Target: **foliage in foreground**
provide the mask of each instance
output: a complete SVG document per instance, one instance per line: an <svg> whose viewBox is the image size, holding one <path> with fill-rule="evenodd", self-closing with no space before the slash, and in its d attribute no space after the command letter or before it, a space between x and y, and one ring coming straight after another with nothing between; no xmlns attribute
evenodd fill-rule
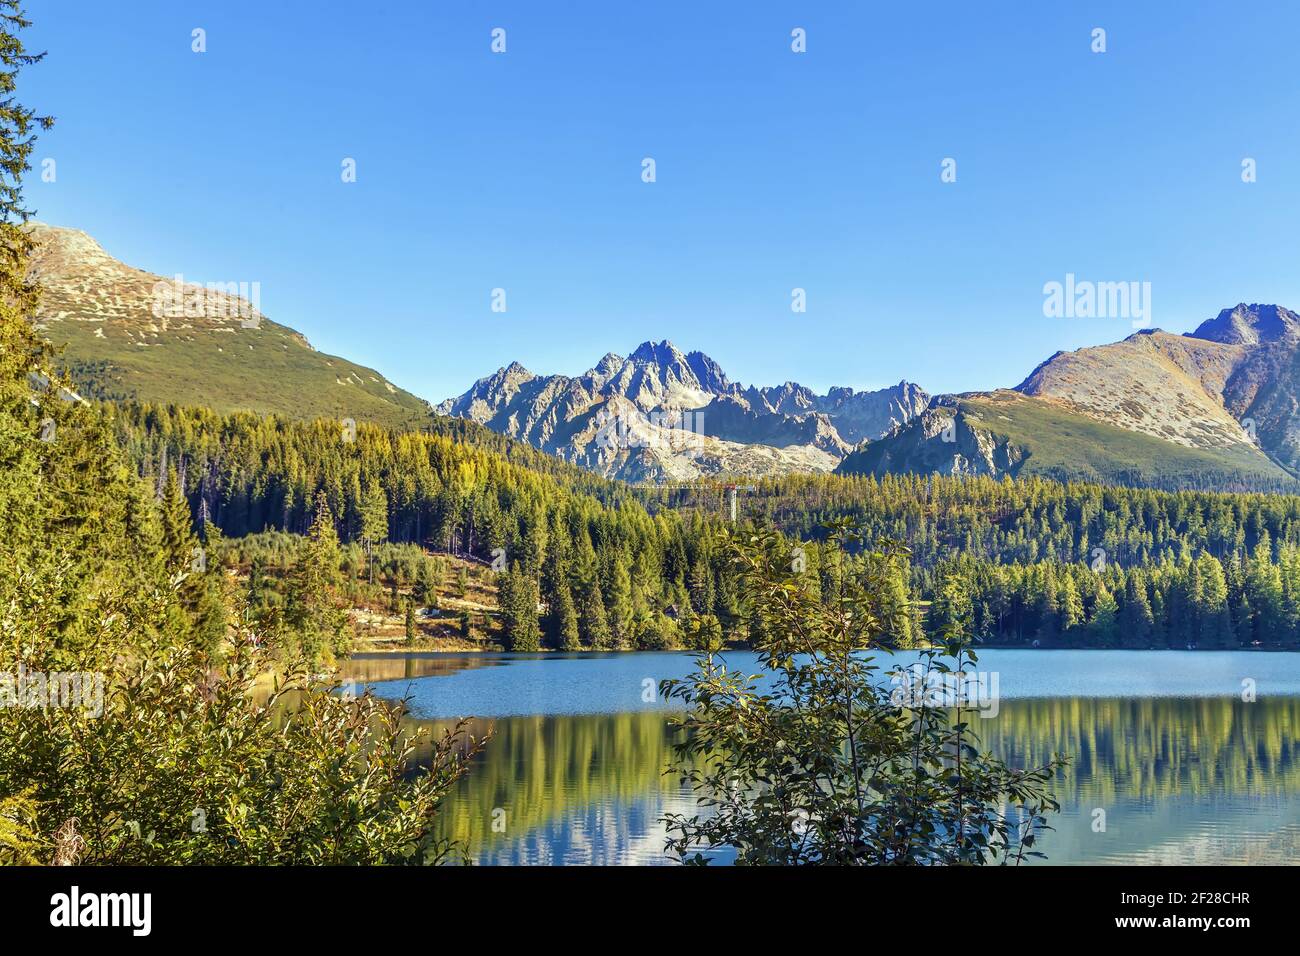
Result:
<svg viewBox="0 0 1300 956"><path fill-rule="evenodd" d="M816 596L808 586L796 555L772 530L762 529L731 547L742 577L751 640L763 670L758 676L727 669L724 657L706 651L689 680L664 682L664 692L688 708L679 722L686 736L675 748L680 773L692 786L705 813L668 815L668 849L684 862L707 863L712 852L733 850L737 864L953 864L1016 863L1039 853L1032 848L1050 813L1060 808L1048 789L1061 758L1032 770L1015 770L977 748L978 741L959 706L954 715L922 693L898 695L871 654L892 646L891 623L901 616L892 582L907 553L894 543L869 552L864 563L841 561L834 594ZM944 648L923 653L922 687L931 686L928 675L962 670L976 661L953 625ZM850 524L840 523L829 540L842 560L857 536Z"/></svg>
<svg viewBox="0 0 1300 956"><path fill-rule="evenodd" d="M285 680L266 697L256 681L284 663L285 646L248 626L243 610L213 628L209 597L226 600L223 570L189 562L190 539L125 466L97 410L61 397L60 382L43 374L45 353L20 315L0 309L0 342L5 360L0 385L0 613L0 863L435 863L456 850L434 836L437 809L477 747L458 729L434 742L424 767L412 770L417 740L408 738L397 709L368 697L347 700L329 681L312 680L290 655Z"/></svg>
<svg viewBox="0 0 1300 956"><path fill-rule="evenodd" d="M434 742L424 767L412 769L417 745L400 724L401 711L367 696L357 700L338 695L334 683L310 678L305 667L277 637L294 629L294 614L272 634L252 628L246 609L213 618L211 601L228 602L224 571L189 560L193 538L170 511L125 466L97 409L63 398L59 381L44 374L46 353L21 316L0 309L0 342L5 360L0 385L0 616L0 863L67 862L127 864L234 863L436 863L457 849L435 837L434 816L477 746L458 728ZM288 671L278 687L268 690L257 684L278 666ZM309 581L295 591L309 611L317 595Z"/></svg>
<svg viewBox="0 0 1300 956"><path fill-rule="evenodd" d="M433 740L420 770L412 772L413 757L422 740L401 725L402 710L368 695L353 700L297 668L267 691L257 686L270 661L251 633L238 633L217 662L195 647L171 646L110 663L104 674L103 713L88 700L71 707L7 707L0 711L0 793L27 792L20 805L26 836L7 848L0 829L0 862L74 862L97 864L436 864L464 852L435 834L434 822L443 800L479 746L458 727Z"/></svg>
<svg viewBox="0 0 1300 956"><path fill-rule="evenodd" d="M349 699L296 666L265 698L256 684L286 647L277 638L305 621L319 632L328 608L310 580L303 581L279 631L264 641L238 605L228 615L225 572L207 565L191 529L192 518L172 476L151 486L132 474L105 412L82 401L56 371L55 356L31 326L38 291L28 272L30 245L19 188L37 128L49 124L12 99L18 69L39 59L25 54L18 32L27 25L13 0L0 0L0 863L182 864L187 863L436 863L456 851L433 830L438 808L476 748L459 726L433 743L426 767L411 767L417 743L400 725L401 711L371 698Z"/></svg>

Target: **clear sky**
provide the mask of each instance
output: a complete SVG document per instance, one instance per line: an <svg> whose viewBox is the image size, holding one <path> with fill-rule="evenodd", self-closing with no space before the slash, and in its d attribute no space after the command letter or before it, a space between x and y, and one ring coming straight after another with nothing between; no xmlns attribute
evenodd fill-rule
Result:
<svg viewBox="0 0 1300 956"><path fill-rule="evenodd" d="M317 347L378 368L396 383L436 402L516 358L537 372L581 373L609 351L625 354L647 338L705 351L743 383L878 386L909 378L935 393L1013 385L1051 352L1125 337L1128 319L1045 318L1043 284L1073 273L1083 280L1151 282L1153 325L1181 332L1239 300L1300 306L1300 73L1294 63L1300 4L1220 2L628 3L233 0L36 1L29 43L50 55L25 75L21 99L58 117L35 157L56 159L56 182L31 178L27 196L43 221L85 229L126 263L193 281L260 281L263 312L304 332ZM791 313L793 287L806 288L807 313ZM491 312L491 290L505 288L508 312ZM943 159L957 160L957 182L940 182ZM806 29L807 53L791 52L793 28ZM1241 182L1245 157L1256 160L1258 182ZM493 54L491 30L506 30L506 53ZM205 29L207 52L192 53L192 29ZM1094 27L1106 29L1106 53L1092 53ZM342 182L341 163L356 159L357 182ZM642 182L643 158L655 159L657 182Z"/></svg>

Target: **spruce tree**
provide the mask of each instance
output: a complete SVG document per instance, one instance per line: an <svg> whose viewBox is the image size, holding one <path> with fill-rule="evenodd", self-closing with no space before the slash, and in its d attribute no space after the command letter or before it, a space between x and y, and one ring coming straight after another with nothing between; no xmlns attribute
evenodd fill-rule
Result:
<svg viewBox="0 0 1300 956"><path fill-rule="evenodd" d="M609 581L609 586L605 591L607 616L611 633L611 647L622 648L628 646L631 641L633 606L631 577L622 554L618 554L613 561Z"/></svg>
<svg viewBox="0 0 1300 956"><path fill-rule="evenodd" d="M1224 648L1232 646L1232 631L1227 601L1228 593L1223 569L1217 558L1207 552L1201 555L1196 562L1199 582L1199 603L1198 614L1200 627L1199 639L1206 648Z"/></svg>
<svg viewBox="0 0 1300 956"><path fill-rule="evenodd" d="M583 642L588 647L599 650L608 650L612 645L612 633L610 629L599 581L593 575L585 584L583 591L580 614L580 626Z"/></svg>
<svg viewBox="0 0 1300 956"><path fill-rule="evenodd" d="M197 563L206 563L206 556L200 554L200 545L193 528L193 515L181 489L175 469L169 469L164 485L162 507L163 548L168 571L173 574L191 569Z"/></svg>
<svg viewBox="0 0 1300 956"><path fill-rule="evenodd" d="M582 646L580 637L578 617L570 586L567 581L561 579L552 593L548 622L552 645L558 649L569 652L580 650Z"/></svg>
<svg viewBox="0 0 1300 956"><path fill-rule="evenodd" d="M307 546L290 574L285 616L286 622L302 651L310 657L324 659L346 649L346 614L334 605L339 563L339 545L333 515L325 495L322 491L316 498L315 515L308 536Z"/></svg>
<svg viewBox="0 0 1300 956"><path fill-rule="evenodd" d="M536 581L525 573L517 562L505 572L498 575L498 603L504 629L504 641L507 650L514 652L534 652L540 650L540 629L537 610L538 596Z"/></svg>
<svg viewBox="0 0 1300 956"><path fill-rule="evenodd" d="M1154 622L1153 613L1148 597L1145 577L1140 570L1135 569L1126 576L1124 602L1121 610L1119 633L1121 642L1130 647L1144 648L1150 644L1153 638Z"/></svg>
<svg viewBox="0 0 1300 956"><path fill-rule="evenodd" d="M370 583L374 584L373 550L375 545L387 540L389 533L388 516L388 502L382 486L373 482L366 486L361 503L361 528L360 533L367 555L368 574Z"/></svg>
<svg viewBox="0 0 1300 956"><path fill-rule="evenodd" d="M1070 572L1066 570L1060 575L1057 608L1059 619L1059 627L1062 633L1067 633L1084 623L1084 611L1078 585Z"/></svg>
<svg viewBox="0 0 1300 956"><path fill-rule="evenodd" d="M437 596L434 573L431 561L426 557L422 557L417 570L414 591L415 598L423 606L431 608L437 608Z"/></svg>
<svg viewBox="0 0 1300 956"><path fill-rule="evenodd" d="M1112 647L1116 639L1116 627L1118 607L1113 595L1103 581L1099 585L1091 616L1087 624L1088 635L1094 645L1101 647Z"/></svg>

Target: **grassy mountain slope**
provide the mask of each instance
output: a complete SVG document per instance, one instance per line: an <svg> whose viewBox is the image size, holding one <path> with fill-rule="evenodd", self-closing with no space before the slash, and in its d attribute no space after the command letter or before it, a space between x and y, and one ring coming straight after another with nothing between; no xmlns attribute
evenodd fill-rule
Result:
<svg viewBox="0 0 1300 956"><path fill-rule="evenodd" d="M889 437L869 444L845 459L838 471L843 474L883 474L887 472L933 472L950 474L1037 475L1063 480L1084 480L1166 488L1208 488L1222 490L1296 490L1296 480L1249 443L1217 447L1193 447L1105 423L1073 410L1067 403L1002 390L943 398L919 418Z"/></svg>
<svg viewBox="0 0 1300 956"><path fill-rule="evenodd" d="M158 284L172 281L128 266L112 258L90 236L76 230L33 224L32 230L39 244L33 266L44 290L36 327L62 350L62 362L87 397L207 406L218 411L248 410L299 419L346 418L399 427L419 426L429 421L430 407L424 400L389 383L375 370L315 350L301 334L252 311L246 301L220 291L206 296L203 316L162 318L155 311Z"/></svg>
<svg viewBox="0 0 1300 956"><path fill-rule="evenodd" d="M1251 444L1250 436L1223 403L1224 386L1244 357L1244 347L1147 329L1116 343L1057 354L1042 364L1015 390L1027 395L1054 398L1071 409L1106 423L1190 447L1219 448Z"/></svg>

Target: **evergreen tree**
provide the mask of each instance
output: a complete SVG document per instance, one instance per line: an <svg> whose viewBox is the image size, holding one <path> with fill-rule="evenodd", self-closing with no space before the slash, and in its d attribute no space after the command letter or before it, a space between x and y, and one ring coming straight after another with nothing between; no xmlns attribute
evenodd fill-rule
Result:
<svg viewBox="0 0 1300 956"><path fill-rule="evenodd" d="M361 502L361 536L368 559L370 583L374 584L374 574L372 554L374 545L387 540L389 532L388 519L388 501L383 489L378 483L371 483L365 489Z"/></svg>
<svg viewBox="0 0 1300 956"><path fill-rule="evenodd" d="M525 573L520 564L516 563L498 577L499 606L504 627L506 649L513 652L534 652L540 649L540 632L537 609L539 598L536 580Z"/></svg>
<svg viewBox="0 0 1300 956"><path fill-rule="evenodd" d="M1224 648L1232 645L1232 631L1227 602L1228 593L1223 569L1218 559L1208 553L1204 553L1197 559L1196 566L1198 571L1200 599L1198 613L1200 628L1200 640L1207 648Z"/></svg>
<svg viewBox="0 0 1300 956"><path fill-rule="evenodd" d="M433 609L437 609L437 590L432 562L423 556L418 566L413 593L416 601L422 606Z"/></svg>
<svg viewBox="0 0 1300 956"><path fill-rule="evenodd" d="M270 601L270 596L273 592L266 575L266 560L260 553L252 557L246 588L246 601L251 610L256 614L265 608Z"/></svg>
<svg viewBox="0 0 1300 956"><path fill-rule="evenodd" d="M1136 570L1127 575L1125 584L1124 603L1121 611L1119 629L1121 642L1131 647L1147 647L1152 641L1154 634L1154 617L1147 593L1145 578L1140 570Z"/></svg>
<svg viewBox="0 0 1300 956"><path fill-rule="evenodd" d="M1272 550L1267 540L1261 539L1247 565L1245 588L1246 599L1252 612L1253 639L1269 645L1281 640L1286 631L1283 610L1281 574L1277 566L1272 563Z"/></svg>
<svg viewBox="0 0 1300 956"><path fill-rule="evenodd" d="M309 657L327 657L347 650L346 613L336 607L334 596L339 564L339 545L332 512L323 492L317 495L315 517L309 531L306 551L291 572L286 602L285 620L300 649Z"/></svg>
<svg viewBox="0 0 1300 956"><path fill-rule="evenodd" d="M1084 610L1077 582L1069 571L1065 569L1059 578L1057 608L1059 619L1058 627L1062 633L1067 634L1084 623Z"/></svg>
<svg viewBox="0 0 1300 956"><path fill-rule="evenodd" d="M593 575L585 584L582 597L580 620L580 626L583 642L588 647L599 650L608 650L612 645L612 633L610 629L599 582Z"/></svg>
<svg viewBox="0 0 1300 956"><path fill-rule="evenodd" d="M567 581L560 579L551 594L548 621L548 629L552 646L564 651L570 652L580 650L582 646L580 637L577 613L571 590Z"/></svg>
<svg viewBox="0 0 1300 956"><path fill-rule="evenodd" d="M172 574L188 571L198 562L205 562L206 558L200 555L199 541L194 532L192 515L189 505L184 497L175 470L169 468L164 486L162 501L163 552L167 569Z"/></svg>
<svg viewBox="0 0 1300 956"><path fill-rule="evenodd" d="M611 646L618 648L626 647L631 643L632 633L633 600L631 578L626 563L621 554L615 557L609 577L609 586L605 591L607 615L611 636Z"/></svg>
<svg viewBox="0 0 1300 956"><path fill-rule="evenodd" d="M697 613L703 614L712 612L714 605L714 580L712 570L705 556L699 555L691 566L689 578L689 588L691 605Z"/></svg>
<svg viewBox="0 0 1300 956"><path fill-rule="evenodd" d="M1113 647L1116 643L1116 630L1118 607L1114 597L1103 581L1099 583L1092 613L1087 625L1088 635L1094 645L1101 647Z"/></svg>

